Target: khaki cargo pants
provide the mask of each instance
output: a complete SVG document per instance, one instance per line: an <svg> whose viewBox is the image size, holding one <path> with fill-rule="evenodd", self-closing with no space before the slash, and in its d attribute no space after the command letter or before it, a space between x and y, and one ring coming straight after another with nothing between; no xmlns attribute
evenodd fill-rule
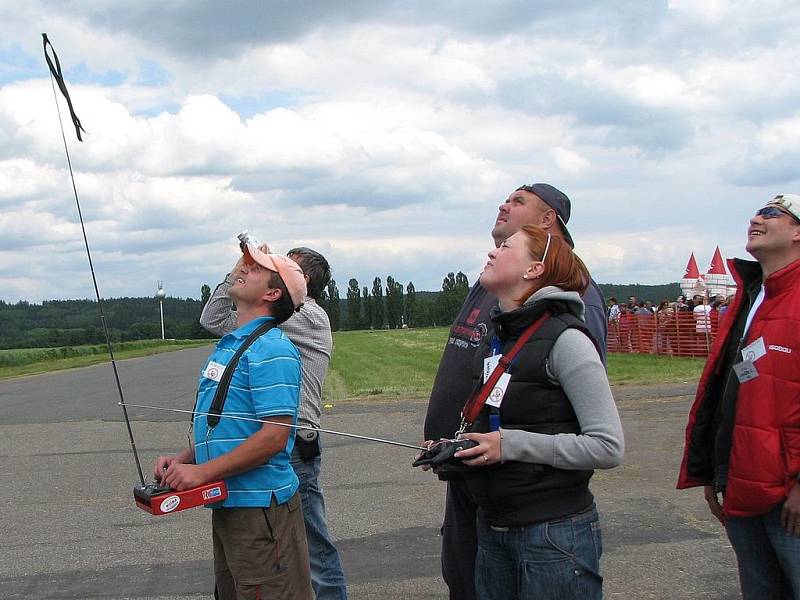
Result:
<svg viewBox="0 0 800 600"><path fill-rule="evenodd" d="M297 492L288 502L278 506L273 498L270 508L217 508L212 510L212 525L214 554L215 596L218 600L270 600L275 599L298 600L314 599L310 576L309 558L300 496Z"/></svg>

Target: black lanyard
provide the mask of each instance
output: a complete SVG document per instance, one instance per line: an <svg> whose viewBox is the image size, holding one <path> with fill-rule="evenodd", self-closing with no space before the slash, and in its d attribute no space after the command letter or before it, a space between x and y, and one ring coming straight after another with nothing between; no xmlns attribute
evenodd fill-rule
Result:
<svg viewBox="0 0 800 600"><path fill-rule="evenodd" d="M276 326L274 319L270 320L258 326L244 341L236 351L231 359L227 364L221 378L211 405L208 411L207 417L207 421L209 428L214 428L219 422L224 406L228 391L234 371L243 352L260 336Z"/></svg>

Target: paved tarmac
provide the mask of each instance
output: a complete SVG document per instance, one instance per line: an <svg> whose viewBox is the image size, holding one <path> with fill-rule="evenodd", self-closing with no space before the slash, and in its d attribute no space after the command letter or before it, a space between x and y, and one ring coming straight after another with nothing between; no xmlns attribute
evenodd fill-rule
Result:
<svg viewBox="0 0 800 600"><path fill-rule="evenodd" d="M0 382L0 460L2 464L0 540L0 599L145 599L212 598L210 511L200 508L155 518L135 507L130 491L138 479L121 413L110 365L99 366ZM595 475L592 486L601 513L604 541L603 571L606 598L739 598L735 559L722 530L708 512L700 490L676 491L674 485L682 448L683 430L694 384L614 389L625 429L627 449L625 466ZM343 555L351 599L447 598L446 589L439 576L439 527L442 513L444 486L431 474L410 468L413 450L326 435L322 479L328 506L329 525ZM191 409L197 374L210 348L199 348L117 362L127 402ZM419 441L426 400L342 401L324 412L323 427L413 443ZM155 455L175 451L186 443L187 416L130 408L136 440L146 474Z"/></svg>

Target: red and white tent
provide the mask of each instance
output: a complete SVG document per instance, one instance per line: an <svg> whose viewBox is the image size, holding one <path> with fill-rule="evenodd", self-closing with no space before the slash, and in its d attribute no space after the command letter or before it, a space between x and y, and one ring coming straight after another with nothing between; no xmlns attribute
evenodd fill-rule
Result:
<svg viewBox="0 0 800 600"><path fill-rule="evenodd" d="M698 284L702 284L702 277L699 271L694 254L692 253L690 257L683 277L680 283L681 289L685 297L689 298L697 293Z"/></svg>
<svg viewBox="0 0 800 600"><path fill-rule="evenodd" d="M718 245L714 253L707 273L701 275L694 254L691 254L683 277L680 283L681 290L687 298L697 294L707 294L708 299L720 295L726 296L735 292L736 286L727 270Z"/></svg>
<svg viewBox="0 0 800 600"><path fill-rule="evenodd" d="M720 252L719 247L716 247L708 272L705 276L705 280L708 288L708 293L709 297L720 295L726 296L734 291L735 285L732 278L728 273Z"/></svg>

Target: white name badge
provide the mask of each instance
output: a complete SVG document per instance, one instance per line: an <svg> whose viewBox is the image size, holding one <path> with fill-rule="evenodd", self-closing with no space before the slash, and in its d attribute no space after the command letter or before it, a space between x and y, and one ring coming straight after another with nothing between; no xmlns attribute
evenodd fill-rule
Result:
<svg viewBox="0 0 800 600"><path fill-rule="evenodd" d="M220 382L223 373L225 369L225 365L220 364L213 361L210 361L203 372L203 376L216 382Z"/></svg>
<svg viewBox="0 0 800 600"><path fill-rule="evenodd" d="M486 383L497 365L502 357L502 354L498 354L496 355L490 356L484 359L483 370L483 383Z"/></svg>
<svg viewBox="0 0 800 600"><path fill-rule="evenodd" d="M756 378L759 375L752 361L746 360L742 362L733 365L733 369L740 383L744 383Z"/></svg>
<svg viewBox="0 0 800 600"><path fill-rule="evenodd" d="M498 380L495 386L490 393L485 403L488 405L499 408L501 404L507 387L511 377L510 373L503 373Z"/></svg>
<svg viewBox="0 0 800 600"><path fill-rule="evenodd" d="M766 354L766 349L763 337L759 337L759 338L741 350L743 360L753 363Z"/></svg>

